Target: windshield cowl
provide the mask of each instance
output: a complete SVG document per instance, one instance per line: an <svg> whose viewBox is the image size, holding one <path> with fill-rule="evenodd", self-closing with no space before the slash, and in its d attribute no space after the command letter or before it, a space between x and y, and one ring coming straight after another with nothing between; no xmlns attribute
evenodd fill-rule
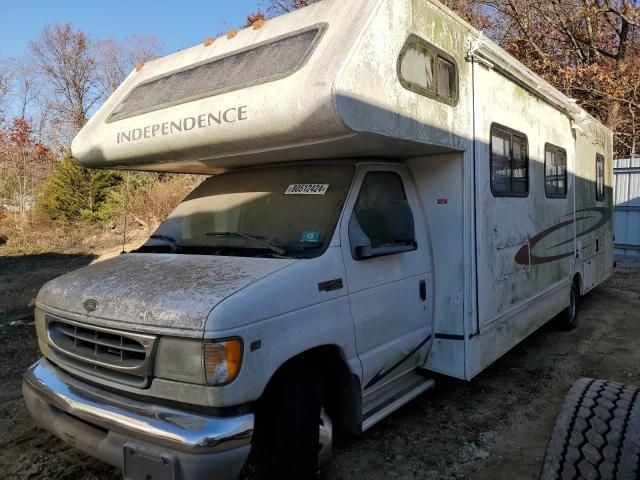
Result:
<svg viewBox="0 0 640 480"><path fill-rule="evenodd" d="M177 244L171 245L162 243L154 244L147 243L131 253L156 253L160 254L167 253L173 254L196 255L233 256L267 258L280 258L284 259L301 258L296 255L289 255L289 251L283 254L278 254L266 248L251 248L211 245L187 245Z"/></svg>

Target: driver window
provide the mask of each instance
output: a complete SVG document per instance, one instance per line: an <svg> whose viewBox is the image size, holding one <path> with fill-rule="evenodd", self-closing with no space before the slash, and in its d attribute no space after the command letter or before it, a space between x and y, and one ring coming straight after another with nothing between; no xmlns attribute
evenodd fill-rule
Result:
<svg viewBox="0 0 640 480"><path fill-rule="evenodd" d="M403 245L404 246L413 244L415 240L414 221L400 176L396 173L390 172L373 172L366 174L354 210L358 222L362 231L370 240L372 248L376 248Z"/></svg>

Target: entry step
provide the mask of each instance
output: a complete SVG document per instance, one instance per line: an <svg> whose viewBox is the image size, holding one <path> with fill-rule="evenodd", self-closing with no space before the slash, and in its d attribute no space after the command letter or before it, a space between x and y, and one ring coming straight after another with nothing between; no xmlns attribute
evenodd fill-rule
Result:
<svg viewBox="0 0 640 480"><path fill-rule="evenodd" d="M436 385L434 380L425 376L423 372L414 371L408 373L397 379L385 385L365 396L363 408L364 416L362 427L362 431L366 431L381 420L422 393Z"/></svg>

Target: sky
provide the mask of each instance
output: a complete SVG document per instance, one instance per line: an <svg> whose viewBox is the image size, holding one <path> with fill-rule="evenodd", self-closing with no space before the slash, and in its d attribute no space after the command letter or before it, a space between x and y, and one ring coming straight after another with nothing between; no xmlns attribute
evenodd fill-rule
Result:
<svg viewBox="0 0 640 480"><path fill-rule="evenodd" d="M26 52L30 41L37 39L44 26L70 22L75 29L84 31L94 38L112 37L119 41L133 34L156 36L163 46L163 53L170 53L200 43L207 37L214 36L243 24L248 14L259 10L259 0L154 0L4 0L0 0L0 58L17 57Z"/></svg>

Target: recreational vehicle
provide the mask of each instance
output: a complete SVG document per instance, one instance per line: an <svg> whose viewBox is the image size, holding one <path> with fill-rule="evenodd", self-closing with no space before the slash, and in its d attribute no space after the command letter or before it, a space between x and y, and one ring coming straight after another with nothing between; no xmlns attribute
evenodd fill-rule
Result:
<svg viewBox="0 0 640 480"><path fill-rule="evenodd" d="M76 136L72 148L75 159L86 167L209 175L138 250L64 275L42 287L37 298L36 325L42 358L26 372L22 392L35 422L88 454L122 468L126 478L236 478L250 456L281 478L310 478L330 453L334 430L362 433L432 386L434 372L468 381L554 316L568 329L575 327L578 299L612 274L612 132L435 0L325 0L314 5L138 66Z"/></svg>

